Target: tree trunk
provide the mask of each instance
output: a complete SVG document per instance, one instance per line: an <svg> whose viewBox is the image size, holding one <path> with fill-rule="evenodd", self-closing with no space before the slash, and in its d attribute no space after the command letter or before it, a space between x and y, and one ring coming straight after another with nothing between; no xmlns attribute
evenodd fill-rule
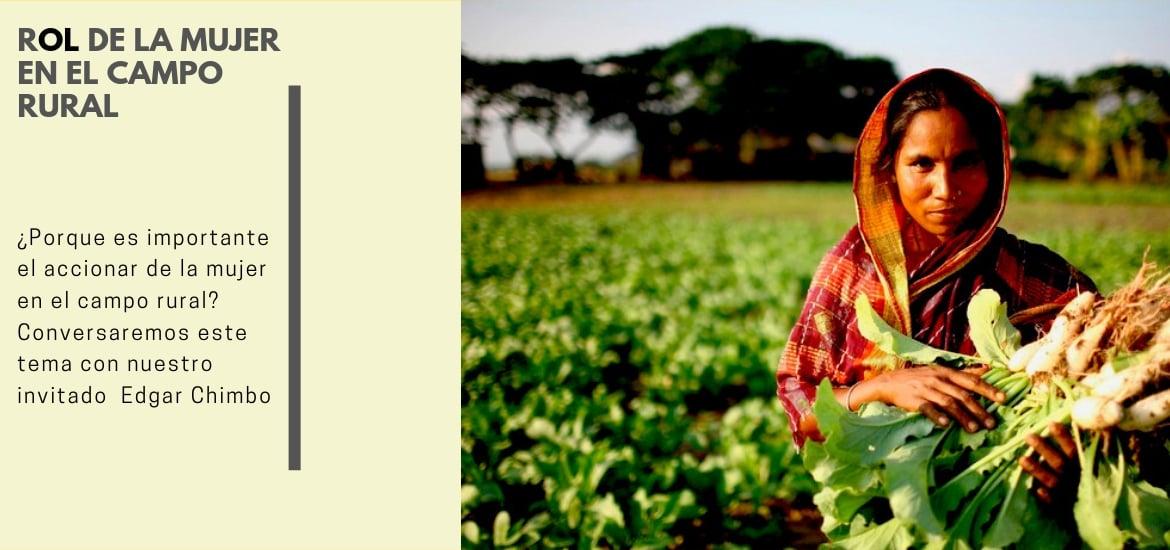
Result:
<svg viewBox="0 0 1170 550"><path fill-rule="evenodd" d="M558 180L567 183L577 183L578 181L575 162L574 158L567 157L563 154L561 145L556 139L554 132L555 127L550 126L544 129L543 136L554 153L553 177Z"/></svg>
<svg viewBox="0 0 1170 550"><path fill-rule="evenodd" d="M1134 181L1140 183L1145 177L1146 161L1144 151L1144 144L1140 136L1135 142L1130 152L1131 154L1130 166L1133 173Z"/></svg>
<svg viewBox="0 0 1170 550"><path fill-rule="evenodd" d="M579 157L584 151L595 139L599 133L595 128L590 130L588 135L570 154L570 158L574 160Z"/></svg>
<svg viewBox="0 0 1170 550"><path fill-rule="evenodd" d="M486 186L486 174L485 165L483 159L483 149L481 143L465 143L461 145L461 190L468 190L482 188Z"/></svg>
<svg viewBox="0 0 1170 550"><path fill-rule="evenodd" d="M641 163L641 176L648 179L661 180L667 180L671 179L670 169L671 159L671 155L667 149L656 144L646 144L642 144Z"/></svg>
<svg viewBox="0 0 1170 550"><path fill-rule="evenodd" d="M1111 141L1110 146L1119 181L1127 182L1132 181L1132 175L1130 165L1130 160L1128 152L1120 139Z"/></svg>
<svg viewBox="0 0 1170 550"><path fill-rule="evenodd" d="M515 120L504 119L503 121L505 136L505 143L508 153L515 165L519 158L517 153L513 135Z"/></svg>
<svg viewBox="0 0 1170 550"><path fill-rule="evenodd" d="M671 180L671 162L673 157L670 146L671 135L667 121L656 117L649 120L635 121L635 136L641 148L641 162L640 175L644 178L658 180Z"/></svg>
<svg viewBox="0 0 1170 550"><path fill-rule="evenodd" d="M1091 138L1086 141L1084 154L1082 158L1081 175L1084 179L1095 179L1100 171L1105 149L1099 139Z"/></svg>

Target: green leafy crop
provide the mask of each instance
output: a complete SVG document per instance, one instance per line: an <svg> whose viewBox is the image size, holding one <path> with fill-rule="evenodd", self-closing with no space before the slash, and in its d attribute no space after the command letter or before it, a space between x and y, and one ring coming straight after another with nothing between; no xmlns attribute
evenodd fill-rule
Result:
<svg viewBox="0 0 1170 550"><path fill-rule="evenodd" d="M775 397L775 364L805 296L807 274L836 234L809 226L791 227L768 221L619 216L473 213L464 213L462 287L462 535L466 547L683 547L729 544L772 547L821 541L812 498L814 487L793 444L786 415Z"/></svg>

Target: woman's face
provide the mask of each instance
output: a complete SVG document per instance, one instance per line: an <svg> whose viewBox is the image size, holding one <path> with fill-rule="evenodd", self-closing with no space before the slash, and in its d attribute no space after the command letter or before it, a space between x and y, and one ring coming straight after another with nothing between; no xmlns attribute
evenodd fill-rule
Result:
<svg viewBox="0 0 1170 550"><path fill-rule="evenodd" d="M914 115L907 127L895 157L895 176L902 204L913 220L926 231L944 241L955 235L980 204L988 186L988 178L985 162L963 115L951 106L942 109L921 111Z"/></svg>

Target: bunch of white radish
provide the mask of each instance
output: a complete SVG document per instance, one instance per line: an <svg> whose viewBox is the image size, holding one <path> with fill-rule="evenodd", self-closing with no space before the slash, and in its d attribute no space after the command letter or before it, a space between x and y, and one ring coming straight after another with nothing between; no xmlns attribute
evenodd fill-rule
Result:
<svg viewBox="0 0 1170 550"><path fill-rule="evenodd" d="M1149 431L1170 420L1170 318L1170 287L1165 276L1152 281L1148 275L1151 268L1148 264L1141 269L1133 282L1103 300L1088 292L1078 295L1063 308L1044 337L1019 349L1009 360L1009 370L1024 370L1034 382L1042 384L1055 376L1075 383L1076 398L1071 411L1072 421L1080 428L1099 431L1113 428L1125 431Z"/></svg>
<svg viewBox="0 0 1170 550"><path fill-rule="evenodd" d="M1123 431L1150 431L1170 419L1170 389L1163 389L1162 384L1170 374L1170 321L1166 321L1155 335L1151 346L1147 351L1139 353L1130 363L1136 363L1121 371L1115 370L1113 362L1106 363L1099 371L1088 375L1082 380L1083 384L1091 389L1091 394L1076 400L1072 413L1073 421L1080 427L1099 430L1116 426ZM1132 403L1123 409L1122 404Z"/></svg>

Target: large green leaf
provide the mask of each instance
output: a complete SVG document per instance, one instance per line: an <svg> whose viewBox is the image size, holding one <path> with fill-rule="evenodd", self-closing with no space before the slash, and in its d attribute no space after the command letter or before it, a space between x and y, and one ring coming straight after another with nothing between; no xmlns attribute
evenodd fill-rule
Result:
<svg viewBox="0 0 1170 550"><path fill-rule="evenodd" d="M855 462L845 462L826 450L824 444L813 441L809 441L802 452L803 464L816 481L824 485L849 487L859 491L868 489L879 482L878 469L874 466L865 466Z"/></svg>
<svg viewBox="0 0 1170 550"><path fill-rule="evenodd" d="M936 487L930 496L933 509L941 518L945 518L953 511L961 507L966 501L969 495L984 483L985 477L982 472L976 473L968 469L962 472L940 487Z"/></svg>
<svg viewBox="0 0 1170 550"><path fill-rule="evenodd" d="M904 550L910 547L914 542L914 537L905 524L896 517L881 524L877 525L862 532L841 540L826 545L827 548L847 550L880 550L889 549Z"/></svg>
<svg viewBox="0 0 1170 550"><path fill-rule="evenodd" d="M1035 498L1027 498L1026 507L1021 522L1027 526L1016 547L1022 549L1042 548L1061 549L1068 548L1070 539L1074 537L1053 518L1047 507L1042 509Z"/></svg>
<svg viewBox="0 0 1170 550"><path fill-rule="evenodd" d="M968 305L967 312L969 327L969 336L977 351L979 356L987 360L994 366L1006 367L1011 356L1020 346L1020 333L1008 320L1006 304L1002 303L998 294L992 289L982 289L973 296Z"/></svg>
<svg viewBox="0 0 1170 550"><path fill-rule="evenodd" d="M875 466L863 466L859 464L845 464L826 451L823 444L813 441L808 441L801 454L805 467L822 486L813 499L823 517L822 530L831 538L839 538L848 534L848 526L861 508L873 498L883 496L879 484L879 468Z"/></svg>
<svg viewBox="0 0 1170 550"><path fill-rule="evenodd" d="M1133 537L1140 547L1161 547L1166 545L1166 537L1170 530L1170 500L1164 490L1143 481L1136 481L1127 476L1123 484L1123 489L1117 512L1117 521L1119 526Z"/></svg>
<svg viewBox="0 0 1170 550"><path fill-rule="evenodd" d="M826 451L843 462L864 465L875 465L882 461L896 448L912 437L922 437L934 430L935 426L929 419L917 413L911 413L879 403L870 403L864 406L860 414L854 414L844 408L835 398L830 381L825 378L819 387L814 409L820 429L825 438Z"/></svg>
<svg viewBox="0 0 1170 550"><path fill-rule="evenodd" d="M848 534L848 526L860 509L876 497L881 498L880 491L871 490L859 492L847 486L834 486L826 485L813 497L813 501L821 512L823 518L822 531L832 539L841 537Z"/></svg>
<svg viewBox="0 0 1170 550"><path fill-rule="evenodd" d="M858 328L863 337L872 342L882 351L914 364L922 364L943 363L951 365L962 365L986 363L986 361L977 357L956 353L932 347L919 342L888 325L873 309L867 295L860 292L854 304Z"/></svg>
<svg viewBox="0 0 1170 550"><path fill-rule="evenodd" d="M929 534L940 534L943 530L943 526L935 515L931 506L928 491L930 461L939 442L942 438L942 432L930 437L916 440L901 446L887 457L883 477L891 509L895 517L919 528Z"/></svg>
<svg viewBox="0 0 1170 550"><path fill-rule="evenodd" d="M1028 491L1026 480L1023 475L1023 470L1017 468L1011 473L1007 483L1007 494L1002 502L996 515L983 540L984 547L1002 548L1015 543L1023 536L1025 528L1022 522L1031 497Z"/></svg>
<svg viewBox="0 0 1170 550"><path fill-rule="evenodd" d="M1015 465L1002 466L993 471L981 484L973 497L964 502L959 515L952 524L947 526L947 531L944 538L934 540L929 547L946 550L970 548L977 545L981 532L981 527L990 518L992 509L1002 493L1007 471Z"/></svg>
<svg viewBox="0 0 1170 550"><path fill-rule="evenodd" d="M1095 550L1112 550L1121 548L1126 539L1125 534L1117 527L1116 514L1117 504L1123 487L1124 475L1124 457L1118 452L1118 464L1112 464L1104 460L1095 473L1094 464L1100 437L1095 435L1087 453L1082 450L1082 471L1074 513L1080 535L1089 546Z"/></svg>

